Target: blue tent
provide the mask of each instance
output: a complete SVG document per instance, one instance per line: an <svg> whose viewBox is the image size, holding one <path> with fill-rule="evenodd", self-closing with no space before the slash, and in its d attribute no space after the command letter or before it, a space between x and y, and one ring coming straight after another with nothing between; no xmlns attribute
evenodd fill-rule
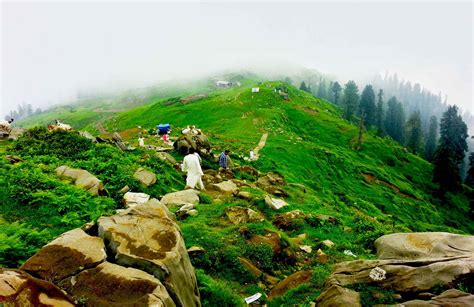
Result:
<svg viewBox="0 0 474 307"><path fill-rule="evenodd" d="M166 134L170 129L170 124L168 123L164 124L160 124L156 126L158 133L158 134L162 135L160 134Z"/></svg>

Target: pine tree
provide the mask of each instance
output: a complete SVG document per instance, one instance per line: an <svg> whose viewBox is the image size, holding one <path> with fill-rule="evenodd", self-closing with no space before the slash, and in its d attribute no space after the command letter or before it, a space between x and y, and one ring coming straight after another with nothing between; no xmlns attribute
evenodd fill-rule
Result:
<svg viewBox="0 0 474 307"><path fill-rule="evenodd" d="M338 104L340 95L342 88L340 84L336 81L337 82L334 82L331 88L331 89L333 96L333 102L336 104Z"/></svg>
<svg viewBox="0 0 474 307"><path fill-rule="evenodd" d="M358 109L359 99L358 87L357 86L355 82L351 80L351 81L347 82L344 89L344 94L342 104L344 108L344 112L343 117L348 120L350 120Z"/></svg>
<svg viewBox="0 0 474 307"><path fill-rule="evenodd" d="M469 168L467 172L465 180L465 184L473 188L474 188L474 152L471 152L469 156Z"/></svg>
<svg viewBox="0 0 474 307"><path fill-rule="evenodd" d="M288 77L285 77L283 81L283 82L287 84L292 85L293 83L292 79Z"/></svg>
<svg viewBox="0 0 474 307"><path fill-rule="evenodd" d="M417 112L412 113L406 124L406 131L407 141L406 146L412 153L417 154L421 153L423 149L423 134L421 125L421 121L420 112L416 111Z"/></svg>
<svg viewBox="0 0 474 307"><path fill-rule="evenodd" d="M308 88L305 82L303 81L302 81L300 86L300 90L307 92L308 92L309 89Z"/></svg>
<svg viewBox="0 0 474 307"><path fill-rule="evenodd" d="M434 166L433 177L433 181L439 184L440 191L444 192L458 190L461 184L460 165L463 161L467 148L467 144L466 140L467 136L467 126L463 121L461 116L457 114L458 109L457 106L449 106L446 112L443 113L440 125L440 135L439 144L436 150L433 162Z"/></svg>
<svg viewBox="0 0 474 307"><path fill-rule="evenodd" d="M325 82L321 77L318 88L317 97L321 98L326 99L327 96L326 91L326 86Z"/></svg>
<svg viewBox="0 0 474 307"><path fill-rule="evenodd" d="M383 91L384 90L380 89L378 95L377 94L378 99L376 111L376 120L377 134L382 137L386 135L384 124L384 120Z"/></svg>
<svg viewBox="0 0 474 307"><path fill-rule="evenodd" d="M359 111L359 115L360 117L363 113L365 117L364 119L365 125L367 128L376 124L376 115L375 94L372 85L367 85L362 92L360 100Z"/></svg>
<svg viewBox="0 0 474 307"><path fill-rule="evenodd" d="M389 136L390 136L396 141L401 144L404 144L404 137L405 139L404 130L405 117L404 113L403 106L394 96L387 102L388 107L385 119L385 130Z"/></svg>
<svg viewBox="0 0 474 307"><path fill-rule="evenodd" d="M433 159L436 148L437 142L438 126L438 122L437 117L433 115L430 119L429 130L425 146L425 159L431 162Z"/></svg>

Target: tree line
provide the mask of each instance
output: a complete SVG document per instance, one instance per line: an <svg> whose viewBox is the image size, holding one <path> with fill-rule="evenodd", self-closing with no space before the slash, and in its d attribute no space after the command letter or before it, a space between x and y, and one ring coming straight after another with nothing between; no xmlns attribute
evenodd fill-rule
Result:
<svg viewBox="0 0 474 307"><path fill-rule="evenodd" d="M360 94L357 84L352 80L347 82L343 87L337 81L328 82L321 78L319 84L311 89L311 85L302 82L299 89L312 93L317 97L323 98L341 107L343 111L343 118L350 121L360 119L359 139L361 139L362 128L361 124L369 129L374 129L376 134L381 137L388 136L403 146L412 153L423 157L434 164L433 181L439 185L441 192L454 191L460 189L462 182L462 171L466 154L468 150L467 137L468 139L467 126L455 105L451 106L447 105L447 98L441 103L441 94L436 96L425 90L421 90L419 83L412 87L410 82L402 83L401 88L396 76L388 78L388 92L392 94L385 103L385 91L380 89L376 92L372 85L366 85ZM469 163L464 181L465 184L474 187L474 152L471 152L468 159ZM413 99L417 103L403 103L394 94L398 90L397 95L409 99ZM433 108L429 111L424 111L427 106ZM468 119L472 121L472 116L466 114ZM444 110L438 117L439 110ZM408 119L405 113L408 109ZM429 114L428 120L424 119ZM315 94L314 88L318 88Z"/></svg>
<svg viewBox="0 0 474 307"><path fill-rule="evenodd" d="M30 116L42 113L42 109L38 108L34 111L32 106L33 105L24 103L18 105L16 110L11 110L8 115L5 116L5 120L9 120L11 118L18 120L29 117Z"/></svg>

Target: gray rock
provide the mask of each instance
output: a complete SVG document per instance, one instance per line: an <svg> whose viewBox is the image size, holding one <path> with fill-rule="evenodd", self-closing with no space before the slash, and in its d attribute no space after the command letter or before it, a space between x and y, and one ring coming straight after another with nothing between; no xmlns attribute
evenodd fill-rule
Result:
<svg viewBox="0 0 474 307"><path fill-rule="evenodd" d="M156 181L157 179L155 174L149 171L142 168L140 168L134 173L133 178L139 181L144 185L148 187L148 186L152 185L157 182Z"/></svg>

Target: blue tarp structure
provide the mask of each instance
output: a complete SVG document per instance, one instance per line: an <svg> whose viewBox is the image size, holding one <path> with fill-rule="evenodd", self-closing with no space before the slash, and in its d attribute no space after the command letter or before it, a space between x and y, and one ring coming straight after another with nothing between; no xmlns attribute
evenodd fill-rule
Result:
<svg viewBox="0 0 474 307"><path fill-rule="evenodd" d="M158 134L166 134L170 129L170 124L168 123L166 124L160 124L156 126Z"/></svg>

